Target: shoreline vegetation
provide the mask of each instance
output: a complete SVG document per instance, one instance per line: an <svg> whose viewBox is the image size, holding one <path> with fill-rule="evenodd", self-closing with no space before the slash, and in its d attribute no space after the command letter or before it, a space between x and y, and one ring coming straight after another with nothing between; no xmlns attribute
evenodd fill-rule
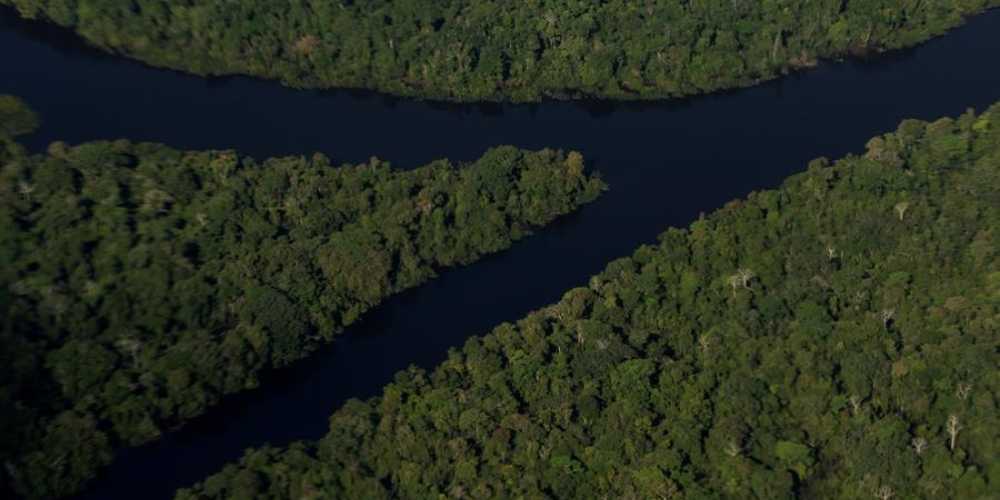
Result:
<svg viewBox="0 0 1000 500"><path fill-rule="evenodd" d="M925 1L887 0L845 1L833 0L759 2L747 0L715 0L704 2L565 1L501 2L458 0L427 2L418 0L243 2L145 0L125 3L96 0L0 0L27 18L45 20L73 30L96 47L156 66L202 75L245 75L277 80L290 87L365 89L394 95L455 102L497 101L536 102L545 99L575 99L644 100L677 98L754 85L814 65L817 61L915 46L962 24L966 17L1000 6L1000 0Z"/></svg>
<svg viewBox="0 0 1000 500"><path fill-rule="evenodd" d="M375 158L363 164L336 166L322 154L254 160L232 151L179 151L160 144L107 141L70 145L55 141L43 154L30 154L14 140L38 127L38 117L14 96L0 96L0 279L0 361L5 368L0 375L0 460L5 464L0 490L38 499L72 494L112 459L115 449L148 442L206 411L226 395L256 387L263 373L301 360L390 295L433 279L440 269L468 264L509 247L514 241L597 198L607 186L586 171L580 153L496 147L469 164L454 165L444 159L405 172Z"/></svg>
<svg viewBox="0 0 1000 500"><path fill-rule="evenodd" d="M832 162L820 157L777 189L751 193L683 229L669 228L655 245L641 246L632 256L613 261L585 287L571 290L557 303L470 340L434 370L401 371L380 397L350 401L331 416L329 433L319 441L249 450L242 459L176 496L179 500L238 498L672 498L986 499L1000 486L1000 423L996 349L1000 315L1000 103L988 110L930 122L906 120L893 132L869 140L866 153Z"/></svg>

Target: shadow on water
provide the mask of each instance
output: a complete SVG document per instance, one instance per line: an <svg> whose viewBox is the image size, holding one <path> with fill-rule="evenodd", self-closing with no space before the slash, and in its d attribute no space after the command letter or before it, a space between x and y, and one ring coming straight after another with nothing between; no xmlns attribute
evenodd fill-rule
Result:
<svg viewBox="0 0 1000 500"><path fill-rule="evenodd" d="M44 127L25 142L35 151L58 139L71 143L120 137L165 143L183 149L233 148L257 157L320 151L339 161L358 162L375 155L407 168L441 157L471 161L492 145L509 144L528 149L551 147L580 150L608 181L612 190L593 204L499 254L468 267L444 272L439 279L388 300L331 346L299 365L269 375L259 389L236 396L159 442L125 451L83 498L163 498L238 458L246 447L318 438L326 431L328 415L348 399L376 396L397 371L412 364L431 368L466 339L557 300L570 287L582 285L612 259L627 255L671 225L687 225L692 219L752 190L775 186L817 156L838 157L861 150L869 137L893 128L904 118L930 119L988 106L1000 98L1000 65L992 64L1000 50L1000 10L971 19L966 26L913 50L891 53L888 59L821 64L818 68L757 87L671 102L609 103L600 102L462 105L423 102L358 91L297 91L269 82L240 77L205 79L150 67L95 51L64 31L10 18L10 11L0 10L0 92L22 96L43 116Z"/></svg>

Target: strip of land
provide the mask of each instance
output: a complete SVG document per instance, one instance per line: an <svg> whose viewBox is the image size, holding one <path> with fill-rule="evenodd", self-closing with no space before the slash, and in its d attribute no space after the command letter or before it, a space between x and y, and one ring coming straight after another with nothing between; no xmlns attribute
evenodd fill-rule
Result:
<svg viewBox="0 0 1000 500"><path fill-rule="evenodd" d="M829 59L914 46L960 25L966 17L1000 5L1000 0L946 0L786 1L716 0L695 2L618 0L591 2L557 0L492 2L476 0L271 1L153 0L110 2L103 0L0 0L28 18L48 20L73 30L95 46L154 65L204 75L249 75L278 80L293 87L369 89L392 94L453 101L536 101L549 98L664 99L753 85Z"/></svg>
<svg viewBox="0 0 1000 500"><path fill-rule="evenodd" d="M13 490L27 497L55 497L76 491L122 447L147 442L207 410L226 395L258 386L263 372L301 360L390 295L432 279L440 269L472 263L485 255L501 251L532 231L596 198L606 185L585 171L580 154L497 147L470 164L456 166L443 159L413 170L398 170L374 158L365 164L336 166L324 155L253 160L232 151L179 151L160 144L136 144L124 140L70 145L54 142L45 154L29 154L13 137L32 131L39 120L21 101L0 95L0 272L0 395L0 459L7 465L0 491Z"/></svg>

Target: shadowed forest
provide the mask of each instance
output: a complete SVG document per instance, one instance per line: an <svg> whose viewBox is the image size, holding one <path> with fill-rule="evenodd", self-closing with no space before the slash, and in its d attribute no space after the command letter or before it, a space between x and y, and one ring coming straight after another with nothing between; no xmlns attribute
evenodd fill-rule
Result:
<svg viewBox="0 0 1000 500"><path fill-rule="evenodd" d="M1000 0L820 0L596 1L544 0L497 2L473 0L422 1L418 0L249 2L138 0L126 2L99 0L0 0L30 18L43 18L76 31L93 45L155 65L204 75L243 74L279 80L294 87L370 89L393 94L454 101L536 101L546 98L581 98L639 99L672 98L750 85L817 64L818 60L913 46L961 24L964 17L1000 5Z"/></svg>

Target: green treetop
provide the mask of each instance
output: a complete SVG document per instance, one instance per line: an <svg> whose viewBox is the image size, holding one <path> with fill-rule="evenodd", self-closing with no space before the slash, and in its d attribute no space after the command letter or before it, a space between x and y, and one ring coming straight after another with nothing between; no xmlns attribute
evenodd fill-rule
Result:
<svg viewBox="0 0 1000 500"><path fill-rule="evenodd" d="M25 17L47 19L74 30L94 45L156 65L205 75L244 74L276 79L296 87L337 87L362 88L402 95L461 101L497 100L536 101L545 98L598 97L616 99L671 98L754 84L814 64L820 59L913 46L962 23L964 17L1000 5L1000 0L773 0L635 1L550 0L510 1L456 0L301 0L293 1L141 0L126 2L99 0L0 0L0 4L14 5Z"/></svg>

